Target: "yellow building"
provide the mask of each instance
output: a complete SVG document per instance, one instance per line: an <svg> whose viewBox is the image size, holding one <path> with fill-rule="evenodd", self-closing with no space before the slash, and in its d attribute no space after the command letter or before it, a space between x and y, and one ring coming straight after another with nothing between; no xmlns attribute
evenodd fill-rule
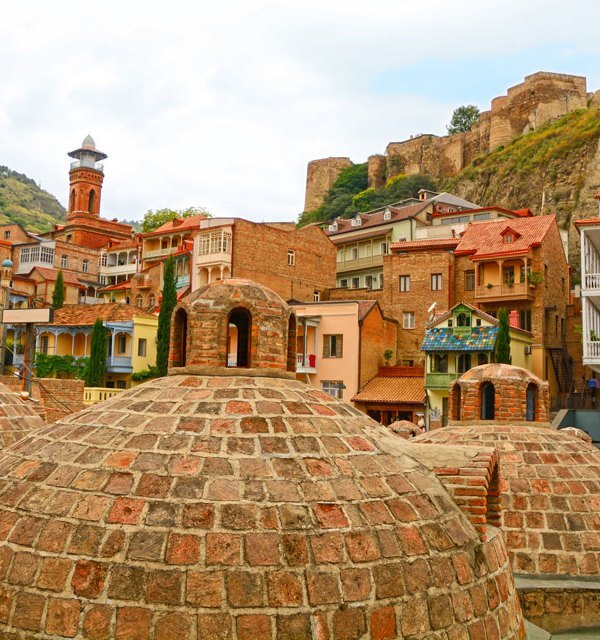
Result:
<svg viewBox="0 0 600 640"><path fill-rule="evenodd" d="M92 327L97 318L101 319L109 335L106 361L107 371L105 387L123 389L131 386L131 374L156 364L156 340L158 320L156 316L131 305L120 303L110 303L95 305L67 305L54 311L54 318L52 324L36 325L36 335L35 352L53 355L71 355L77 357L90 356ZM19 368L22 363L22 355L14 354L12 365ZM20 343L19 328L12 328L15 344Z"/></svg>
<svg viewBox="0 0 600 640"><path fill-rule="evenodd" d="M448 391L451 382L473 367L494 362L499 320L490 315L465 302L461 302L428 324L421 348L426 353L425 386L427 401L427 422L430 429L446 426L448 418ZM532 371L532 334L513 325L518 324L518 318L511 317L510 340L511 364Z"/></svg>

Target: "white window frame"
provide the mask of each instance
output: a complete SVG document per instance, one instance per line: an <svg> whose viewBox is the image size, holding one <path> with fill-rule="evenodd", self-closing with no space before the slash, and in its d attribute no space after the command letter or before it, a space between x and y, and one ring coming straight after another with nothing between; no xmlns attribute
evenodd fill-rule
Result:
<svg viewBox="0 0 600 640"><path fill-rule="evenodd" d="M403 329L415 329L415 313L412 311L404 311L403 314Z"/></svg>

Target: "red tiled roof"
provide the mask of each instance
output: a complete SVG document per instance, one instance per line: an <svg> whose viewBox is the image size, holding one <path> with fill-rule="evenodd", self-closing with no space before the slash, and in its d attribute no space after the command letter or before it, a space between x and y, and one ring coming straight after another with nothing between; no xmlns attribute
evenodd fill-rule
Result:
<svg viewBox="0 0 600 640"><path fill-rule="evenodd" d="M466 213L473 214L490 211L496 211L505 214L513 215L516 217L533 217L533 212L528 208L513 210L497 206L492 206L490 207L483 207L466 210ZM437 211L433 212L432 217L450 217L465 214L465 210L456 211L449 212Z"/></svg>
<svg viewBox="0 0 600 640"><path fill-rule="evenodd" d="M198 229L200 225L200 221L207 218L207 216L201 214L183 218L177 218L166 223L151 232L144 234L146 236L158 235L186 230Z"/></svg>
<svg viewBox="0 0 600 640"><path fill-rule="evenodd" d="M556 223L556 215L547 215L507 220L499 220L474 224L469 225L463 234L459 244L455 251L456 255L470 255L473 260L493 255L500 255L504 254L515 255L527 253L531 248L539 246L551 226ZM509 228L518 234L511 243L504 242L504 234Z"/></svg>
<svg viewBox="0 0 600 640"><path fill-rule="evenodd" d="M98 318L106 322L116 322L132 320L135 316L152 317L156 316L132 305L121 303L109 303L107 304L85 305L66 305L61 308L54 311L54 319L51 325L63 325L70 326L93 325Z"/></svg>
<svg viewBox="0 0 600 640"><path fill-rule="evenodd" d="M131 288L131 279L125 281L104 287L98 289L99 292L110 291L119 291Z"/></svg>
<svg viewBox="0 0 600 640"><path fill-rule="evenodd" d="M592 218L588 218L576 220L574 222L575 227L578 228L582 226L600 226L600 217L594 217Z"/></svg>
<svg viewBox="0 0 600 640"><path fill-rule="evenodd" d="M32 268L28 275L31 279L32 272L36 272L40 274L44 280L51 281L55 281L58 273L57 269L38 267L40 266ZM80 288L86 288L86 286L81 282L69 271L63 271L63 280L65 285L69 285L76 286Z"/></svg>
<svg viewBox="0 0 600 640"><path fill-rule="evenodd" d="M381 225L396 222L410 218L416 215L431 203L424 201L416 204L398 208L391 206L386 207L391 213L391 218L388 220L384 220L384 215L385 209L371 214L361 214L361 218L362 222L360 226L352 226L352 218L339 218L335 220L338 226L338 231L330 231L326 230L325 232L332 240L341 234L345 234L351 231L358 231L365 228L370 228Z"/></svg>
<svg viewBox="0 0 600 640"><path fill-rule="evenodd" d="M390 249L395 250L400 252L427 249L453 249L458 246L460 239L458 238L440 238L438 239L429 239L410 241L400 241L391 244Z"/></svg>
<svg viewBox="0 0 600 640"><path fill-rule="evenodd" d="M355 402L397 404L423 404L425 400L424 377L392 377L376 376L357 394L351 400Z"/></svg>

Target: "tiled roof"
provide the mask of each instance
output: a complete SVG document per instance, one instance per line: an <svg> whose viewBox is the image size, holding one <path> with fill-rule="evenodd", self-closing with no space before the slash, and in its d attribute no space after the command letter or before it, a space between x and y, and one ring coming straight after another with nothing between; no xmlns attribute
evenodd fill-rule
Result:
<svg viewBox="0 0 600 640"><path fill-rule="evenodd" d="M596 226L600 227L600 216L596 216L598 217L594 217L576 220L573 224L578 228L582 226Z"/></svg>
<svg viewBox="0 0 600 640"><path fill-rule="evenodd" d="M511 254L510 255L527 253L532 247L539 246L551 226L555 224L556 216L551 215L505 220L499 220L474 224L469 225L463 234L459 244L455 251L455 255L468 254L475 259L493 255ZM512 243L504 242L504 232L511 230L517 234Z"/></svg>
<svg viewBox="0 0 600 640"><path fill-rule="evenodd" d="M460 238L440 238L438 239L429 239L410 241L400 241L391 244L390 249L398 251L410 251L421 250L430 248L435 249L453 249L457 247L460 241Z"/></svg>
<svg viewBox="0 0 600 640"><path fill-rule="evenodd" d="M206 219L207 216L200 214L198 215L172 220L162 225L153 231L143 235L145 236L158 235L162 234L182 231L186 230L187 231L200 228L200 221Z"/></svg>
<svg viewBox="0 0 600 640"><path fill-rule="evenodd" d="M431 327L448 318L452 317L455 309L460 306L469 308L473 313L491 323L496 325L499 322L496 318L488 314L469 303L464 301L460 301L445 312L439 314L431 321L426 326L427 328Z"/></svg>
<svg viewBox="0 0 600 640"><path fill-rule="evenodd" d="M338 231L330 231L326 230L325 233L332 239L341 234L345 234L351 231L358 231L366 228L370 228L385 224L389 224L413 217L429 205L429 201L424 201L416 204L398 208L391 206L371 214L361 214L361 218L362 222L360 226L352 226L352 218L337 218L335 221L338 226ZM387 208L391 212L391 216L389 220L384 220L384 213Z"/></svg>
<svg viewBox="0 0 600 640"><path fill-rule="evenodd" d="M61 308L54 311L54 320L52 325L80 326L83 325L93 325L96 319L100 319L106 322L119 322L132 320L134 316L155 317L153 314L146 312L135 306L121 303L107 303L109 304L85 305L66 305Z"/></svg>
<svg viewBox="0 0 600 640"><path fill-rule="evenodd" d="M28 274L30 278L33 272L37 272L44 280L51 281L55 281L59 271L55 269L42 267L34 267ZM63 281L65 285L72 285L81 288L86 288L86 286L79 281L75 275L68 271L63 271Z"/></svg>
<svg viewBox="0 0 600 640"><path fill-rule="evenodd" d="M358 302L358 318L359 322L363 320L373 308L374 306L378 304L376 300L362 300Z"/></svg>
<svg viewBox="0 0 600 640"><path fill-rule="evenodd" d="M392 377L376 376L357 394L352 398L352 402L384 403L389 404L423 404L425 400L424 377Z"/></svg>
<svg viewBox="0 0 600 640"><path fill-rule="evenodd" d="M472 327L470 333L454 333L453 328L443 327L433 328L427 329L421 346L421 350L426 351L440 351L444 352L451 351L492 351L495 346L498 329L498 327Z"/></svg>
<svg viewBox="0 0 600 640"><path fill-rule="evenodd" d="M494 211L515 216L516 217L531 217L534 215L531 210L526 208L524 209L513 210L497 206L492 206L488 207L478 207L468 210L468 214L476 214L482 212ZM465 210L460 211L447 212L439 211L435 212L431 215L436 218L443 217L449 217L459 215Z"/></svg>

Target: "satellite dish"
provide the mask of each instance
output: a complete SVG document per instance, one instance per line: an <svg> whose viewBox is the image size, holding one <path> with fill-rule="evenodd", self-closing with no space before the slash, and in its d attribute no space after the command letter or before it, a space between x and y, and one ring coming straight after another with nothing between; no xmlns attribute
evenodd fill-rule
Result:
<svg viewBox="0 0 600 640"><path fill-rule="evenodd" d="M430 313L434 310L437 304L437 302L433 302L428 309L427 312Z"/></svg>

